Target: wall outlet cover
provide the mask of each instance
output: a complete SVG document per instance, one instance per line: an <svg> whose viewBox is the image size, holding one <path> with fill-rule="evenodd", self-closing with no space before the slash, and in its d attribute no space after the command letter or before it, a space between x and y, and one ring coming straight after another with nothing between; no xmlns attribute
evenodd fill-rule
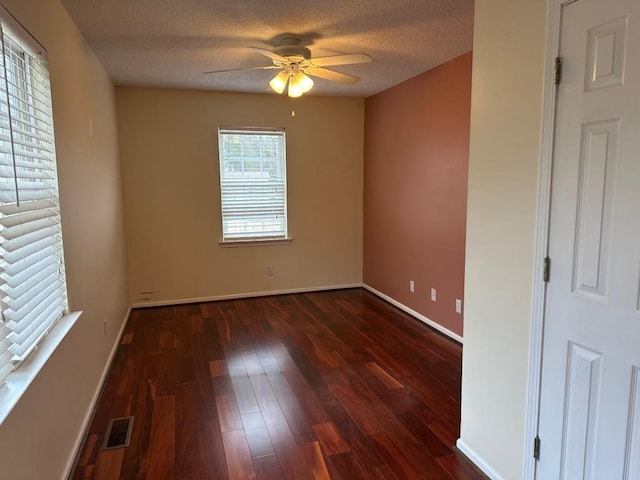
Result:
<svg viewBox="0 0 640 480"><path fill-rule="evenodd" d="M456 299L455 304L455 309L456 313L462 313L462 302L460 299Z"/></svg>

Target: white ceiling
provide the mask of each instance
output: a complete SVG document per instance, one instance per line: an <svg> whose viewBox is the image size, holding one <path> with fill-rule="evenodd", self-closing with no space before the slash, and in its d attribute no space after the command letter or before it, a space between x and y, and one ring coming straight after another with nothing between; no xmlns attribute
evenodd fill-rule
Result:
<svg viewBox="0 0 640 480"><path fill-rule="evenodd" d="M370 64L328 67L337 71L362 77L356 85L342 85L317 78L312 95L368 97L471 50L474 0L61 0L116 85L161 87L265 93L273 71L260 70L202 75L203 71L270 65L269 59L246 47L252 46L272 49L284 33L292 33L302 37L314 57L361 52L373 57Z"/></svg>

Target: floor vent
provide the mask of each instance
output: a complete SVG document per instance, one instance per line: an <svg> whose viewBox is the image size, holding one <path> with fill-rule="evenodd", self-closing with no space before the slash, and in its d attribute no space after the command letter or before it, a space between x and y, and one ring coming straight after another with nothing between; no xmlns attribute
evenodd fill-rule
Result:
<svg viewBox="0 0 640 480"><path fill-rule="evenodd" d="M129 445L134 416L112 419L109 422L102 447L103 450L105 450L126 447Z"/></svg>

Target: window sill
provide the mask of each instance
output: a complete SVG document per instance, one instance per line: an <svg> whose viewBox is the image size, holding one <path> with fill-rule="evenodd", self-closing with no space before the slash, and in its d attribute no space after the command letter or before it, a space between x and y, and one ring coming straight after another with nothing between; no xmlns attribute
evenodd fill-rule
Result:
<svg viewBox="0 0 640 480"><path fill-rule="evenodd" d="M79 318L83 312L79 311L70 313L59 320L51 330L43 339L35 351L14 371L9 374L6 378L5 383L0 389L0 425L3 423L42 368Z"/></svg>
<svg viewBox="0 0 640 480"><path fill-rule="evenodd" d="M232 247L255 246L278 245L283 245L290 244L293 240L293 238L269 238L267 239L258 239L224 240L220 240L218 243L220 247Z"/></svg>

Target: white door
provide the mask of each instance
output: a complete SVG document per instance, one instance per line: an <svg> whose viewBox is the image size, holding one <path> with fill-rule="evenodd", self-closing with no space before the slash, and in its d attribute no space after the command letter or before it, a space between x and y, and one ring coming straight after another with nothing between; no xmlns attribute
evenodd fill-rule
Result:
<svg viewBox="0 0 640 480"><path fill-rule="evenodd" d="M640 0L579 0L562 7L560 50L562 72L558 92L552 183L549 254L551 266L546 298L539 428L540 454L536 469L538 479L640 480Z"/></svg>

